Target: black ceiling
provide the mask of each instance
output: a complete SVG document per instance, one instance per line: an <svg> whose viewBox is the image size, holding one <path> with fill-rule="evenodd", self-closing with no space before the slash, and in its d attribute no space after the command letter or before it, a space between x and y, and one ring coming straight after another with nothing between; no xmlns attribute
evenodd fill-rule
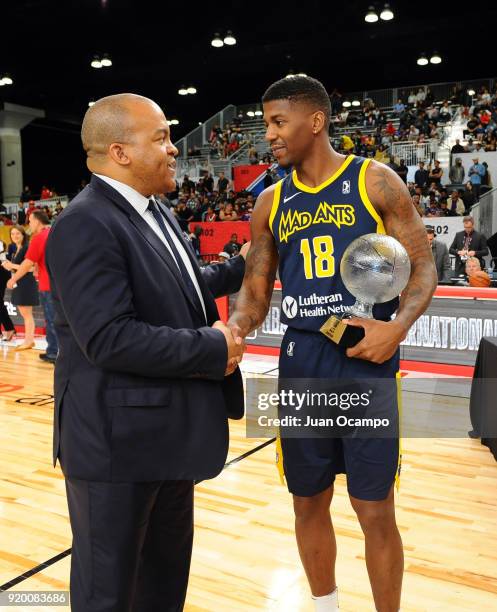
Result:
<svg viewBox="0 0 497 612"><path fill-rule="evenodd" d="M229 103L240 104L256 101L271 82L285 75L289 69L305 72L322 80L330 92L334 87L348 91L492 76L495 69L493 45L497 11L497 5L489 3L469 21L465 11L445 2L399 2L391 4L395 14L394 21L368 24L363 20L370 1L351 0L339 2L317 0L251 3L246 1L198 3L191 1L164 2L145 0L11 0L0 5L0 72L11 72L15 85L0 88L0 99L45 109L48 118L76 131L90 99L122 91L131 91L152 97L165 109L167 115L181 120L173 133L177 138ZM212 34L232 29L239 43L235 46L216 49L210 46ZM421 50L429 53L435 49L444 57L441 65L422 68L415 64ZM111 54L114 67L98 70L89 67L93 53ZM196 86L198 95L181 97L176 92L182 84Z"/></svg>

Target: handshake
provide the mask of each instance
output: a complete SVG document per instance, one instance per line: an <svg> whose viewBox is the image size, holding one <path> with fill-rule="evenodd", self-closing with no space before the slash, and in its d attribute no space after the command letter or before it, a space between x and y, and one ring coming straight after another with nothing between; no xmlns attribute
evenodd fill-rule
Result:
<svg viewBox="0 0 497 612"><path fill-rule="evenodd" d="M221 321L216 321L212 326L212 328L220 330L224 335L226 340L228 352L227 355L227 366L225 372L225 376L232 374L238 366L242 359L244 353L246 349L246 345L240 329L237 325L231 324L227 325Z"/></svg>

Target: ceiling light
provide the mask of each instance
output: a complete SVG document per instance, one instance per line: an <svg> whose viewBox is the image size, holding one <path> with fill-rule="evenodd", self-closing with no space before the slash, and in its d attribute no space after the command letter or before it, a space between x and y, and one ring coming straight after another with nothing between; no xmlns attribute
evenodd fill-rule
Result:
<svg viewBox="0 0 497 612"><path fill-rule="evenodd" d="M112 62L108 54L104 54L103 58L101 60L101 65L104 67L110 67L112 66Z"/></svg>
<svg viewBox="0 0 497 612"><path fill-rule="evenodd" d="M178 94L182 96L187 95L188 95L188 90L184 87L183 87L178 90Z"/></svg>
<svg viewBox="0 0 497 612"><path fill-rule="evenodd" d="M306 77L307 77L307 74L302 72L301 72L297 74L297 76Z"/></svg>
<svg viewBox="0 0 497 612"><path fill-rule="evenodd" d="M171 119L169 122L170 125L179 125L179 121L176 119Z"/></svg>
<svg viewBox="0 0 497 612"><path fill-rule="evenodd" d="M211 42L211 45L214 47L219 48L223 46L224 44L223 40L221 39L219 34L217 32L214 36L214 37Z"/></svg>
<svg viewBox="0 0 497 612"><path fill-rule="evenodd" d="M381 13L380 14L380 18L383 20L388 21L393 19L394 15L389 5L390 4L385 4L383 9Z"/></svg>
<svg viewBox="0 0 497 612"><path fill-rule="evenodd" d="M435 51L430 59L430 63L435 64L440 64L442 61L442 59L440 55Z"/></svg>
<svg viewBox="0 0 497 612"><path fill-rule="evenodd" d="M102 63L99 57L95 55L91 63L91 67L98 69L102 68Z"/></svg>
<svg viewBox="0 0 497 612"><path fill-rule="evenodd" d="M263 114L264 113L260 110L256 110L254 114L256 115L254 116L262 116Z"/></svg>
<svg viewBox="0 0 497 612"><path fill-rule="evenodd" d="M201 120L200 122L199 120L198 125L201 126L202 124Z"/></svg>
<svg viewBox="0 0 497 612"><path fill-rule="evenodd" d="M255 115L254 111L247 111L247 116L252 117L256 116Z"/></svg>
<svg viewBox="0 0 497 612"><path fill-rule="evenodd" d="M424 66L428 64L429 63L427 58L425 54L423 52L417 60L417 64L420 66Z"/></svg>
<svg viewBox="0 0 497 612"><path fill-rule="evenodd" d="M228 30L226 35L224 39L224 43L227 45L231 46L236 44L236 38L234 37L232 32Z"/></svg>
<svg viewBox="0 0 497 612"><path fill-rule="evenodd" d="M352 106L356 106L354 107L360 106L360 101L358 100L353 100L352 102Z"/></svg>
<svg viewBox="0 0 497 612"><path fill-rule="evenodd" d="M8 85L12 85L13 83L13 79L7 74L5 74L0 80L0 84L1 86Z"/></svg>
<svg viewBox="0 0 497 612"><path fill-rule="evenodd" d="M295 75L291 70L286 76L285 78L291 78L295 77Z"/></svg>
<svg viewBox="0 0 497 612"><path fill-rule="evenodd" d="M467 90L468 95L470 96L474 96L476 92L475 91L475 90L471 88Z"/></svg>
<svg viewBox="0 0 497 612"><path fill-rule="evenodd" d="M96 101L92 100L88 102L88 106L91 107L96 103L94 102Z"/></svg>
<svg viewBox="0 0 497 612"><path fill-rule="evenodd" d="M344 101L342 104L343 107L347 108L351 106L351 102L349 101Z"/></svg>
<svg viewBox="0 0 497 612"><path fill-rule="evenodd" d="M369 6L368 12L365 17L365 21L369 23L373 23L378 21L378 16L373 6Z"/></svg>
<svg viewBox="0 0 497 612"><path fill-rule="evenodd" d="M192 94L192 95L197 93L197 89L195 87L191 86L186 89L188 90L186 90L188 94Z"/></svg>

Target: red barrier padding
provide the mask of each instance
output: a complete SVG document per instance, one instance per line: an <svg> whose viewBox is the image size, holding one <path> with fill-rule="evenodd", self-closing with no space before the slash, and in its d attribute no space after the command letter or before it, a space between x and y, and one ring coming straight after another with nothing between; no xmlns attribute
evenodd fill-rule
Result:
<svg viewBox="0 0 497 612"><path fill-rule="evenodd" d="M243 244L244 240L250 241L250 222L246 221L220 221L218 222L191 222L190 227L192 231L199 225L202 229L202 234L200 238L200 247L201 255L216 254L222 251L224 246L228 243L233 233L237 234L238 243Z"/></svg>
<svg viewBox="0 0 497 612"><path fill-rule="evenodd" d="M253 182L263 174L265 174L268 168L270 167L269 164L258 164L256 165L242 165L234 167L233 171L234 179L234 190L237 192L243 191L249 188Z"/></svg>
<svg viewBox="0 0 497 612"><path fill-rule="evenodd" d="M216 299L216 304L218 309L219 317L222 321L226 323L229 317L229 303L227 297L223 297ZM221 265L223 264L218 264Z"/></svg>

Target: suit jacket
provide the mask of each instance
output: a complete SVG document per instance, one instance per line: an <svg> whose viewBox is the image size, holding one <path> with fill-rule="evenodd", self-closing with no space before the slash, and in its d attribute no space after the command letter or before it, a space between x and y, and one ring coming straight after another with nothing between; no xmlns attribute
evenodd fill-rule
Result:
<svg viewBox="0 0 497 612"><path fill-rule="evenodd" d="M187 480L211 478L220 472L226 459L228 444L227 408L231 408L239 419L243 413L243 387L239 370L229 377L223 377L227 361L226 341L220 332L210 327L219 317L214 297L238 291L243 277L244 261L241 256L223 265L209 267L202 273L171 212L162 205L162 211L168 218L190 257L205 303L207 319L197 310L172 256L156 234L125 198L105 182L94 176L91 182L58 217L50 233L46 253L55 309L55 325L59 343L59 352L55 370L54 466L58 457L65 476L77 479L110 482L132 482L183 479Z"/></svg>
<svg viewBox="0 0 497 612"><path fill-rule="evenodd" d="M484 268L484 264L483 257L489 254L485 235L473 230L472 238L468 250L475 251L475 255L480 261L482 269ZM465 237L465 232L461 231L456 233L452 244L449 250L450 253L456 257L455 268L455 276L465 273L465 262L461 260L457 252L463 248Z"/></svg>
<svg viewBox="0 0 497 612"><path fill-rule="evenodd" d="M452 272L449 254L447 246L441 242L437 242L435 238L432 243L432 252L434 259L439 282L449 282L452 276Z"/></svg>

